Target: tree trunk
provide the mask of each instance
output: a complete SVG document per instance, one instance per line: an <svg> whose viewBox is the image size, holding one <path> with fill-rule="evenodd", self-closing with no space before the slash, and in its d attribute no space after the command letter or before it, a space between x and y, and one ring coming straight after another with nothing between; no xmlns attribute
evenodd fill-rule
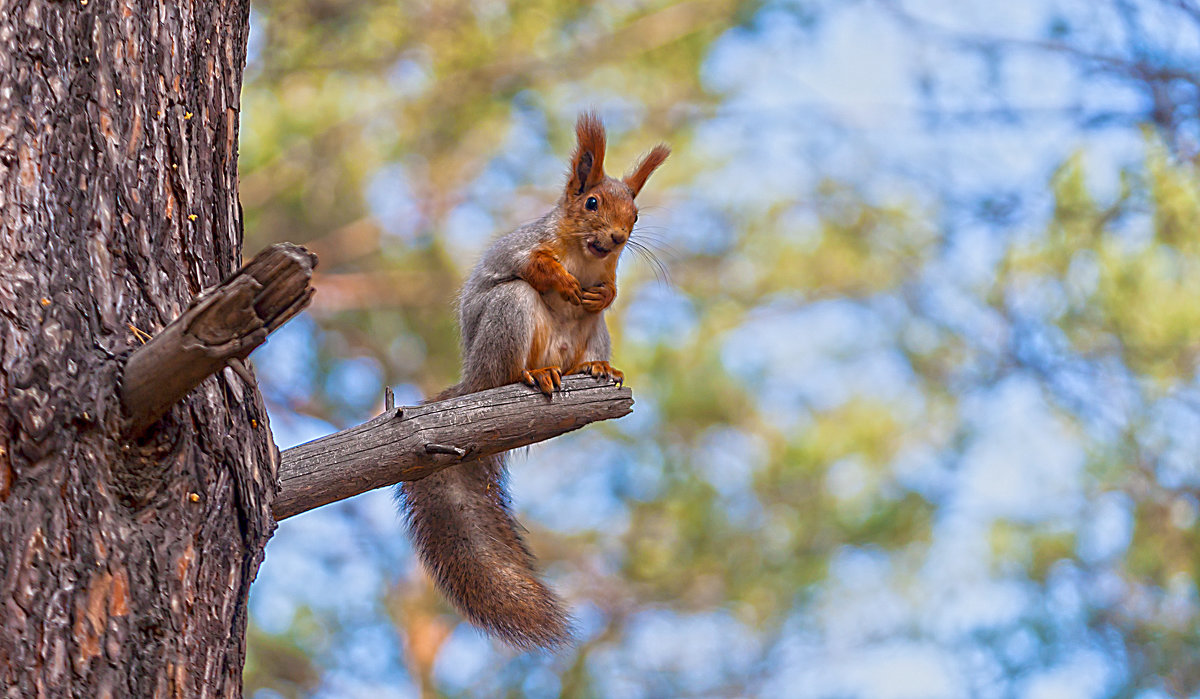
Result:
<svg viewBox="0 0 1200 699"><path fill-rule="evenodd" d="M260 394L228 368L208 378L137 441L122 438L119 389L124 360L140 342L134 329L153 334L183 312L194 295L232 273L240 264L241 226L236 164L240 91L248 25L248 3L149 0L5 0L0 3L0 275L0 610L0 683L10 697L239 696L241 687L247 593L273 526L269 507L278 463Z"/></svg>

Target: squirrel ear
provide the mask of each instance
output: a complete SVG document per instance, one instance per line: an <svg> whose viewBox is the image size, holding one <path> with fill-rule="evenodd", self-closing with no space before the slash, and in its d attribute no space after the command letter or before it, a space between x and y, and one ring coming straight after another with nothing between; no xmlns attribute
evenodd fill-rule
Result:
<svg viewBox="0 0 1200 699"><path fill-rule="evenodd" d="M567 187L567 195L578 196L602 181L605 176L603 166L606 144L606 135L604 127L593 111L580 115L576 125L577 144L572 157L571 166Z"/></svg>
<svg viewBox="0 0 1200 699"><path fill-rule="evenodd" d="M625 176L623 181L630 189L634 198L638 194L651 174L663 163L670 154L670 148L664 144L659 144L648 153L631 173Z"/></svg>

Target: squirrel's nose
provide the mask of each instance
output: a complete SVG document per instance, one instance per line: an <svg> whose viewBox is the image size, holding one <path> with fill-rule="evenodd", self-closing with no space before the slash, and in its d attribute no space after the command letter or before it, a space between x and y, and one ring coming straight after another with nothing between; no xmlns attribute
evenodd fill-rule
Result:
<svg viewBox="0 0 1200 699"><path fill-rule="evenodd" d="M612 240L614 245L620 245L624 243L626 238L623 234L612 234Z"/></svg>

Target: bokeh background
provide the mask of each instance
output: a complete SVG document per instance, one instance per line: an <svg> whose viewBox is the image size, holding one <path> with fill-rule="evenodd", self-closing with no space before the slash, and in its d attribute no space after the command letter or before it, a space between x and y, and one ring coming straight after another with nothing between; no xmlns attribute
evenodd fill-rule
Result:
<svg viewBox="0 0 1200 699"><path fill-rule="evenodd" d="M254 355L281 448L369 419L380 410L385 383L410 405L457 380L453 293L489 239L543 213L559 194L576 114L595 107L610 128L609 168L619 171L660 139L676 151L645 189L637 239L655 254L622 259L618 300L608 314L616 357L637 399L634 414L536 446L514 460L511 489L535 552L578 618L579 644L560 655L518 654L474 632L437 598L415 563L389 491L374 492L281 523L253 590L246 692L257 699L292 697L1129 697L1199 697L1200 447L1200 2L1193 0L854 0L738 1L262 0L253 4L240 159L248 254L281 239L307 244L322 257L314 305Z"/></svg>

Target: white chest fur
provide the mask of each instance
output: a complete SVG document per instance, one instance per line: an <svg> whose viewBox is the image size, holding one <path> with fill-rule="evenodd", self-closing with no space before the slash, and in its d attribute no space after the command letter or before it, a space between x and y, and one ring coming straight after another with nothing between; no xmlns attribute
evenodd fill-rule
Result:
<svg viewBox="0 0 1200 699"><path fill-rule="evenodd" d="M602 314L586 312L582 307L564 301L555 291L541 295L542 302L538 309L538 316L535 321L544 339L539 355L531 362L539 367L557 366L566 371L582 360L597 323L603 322Z"/></svg>

